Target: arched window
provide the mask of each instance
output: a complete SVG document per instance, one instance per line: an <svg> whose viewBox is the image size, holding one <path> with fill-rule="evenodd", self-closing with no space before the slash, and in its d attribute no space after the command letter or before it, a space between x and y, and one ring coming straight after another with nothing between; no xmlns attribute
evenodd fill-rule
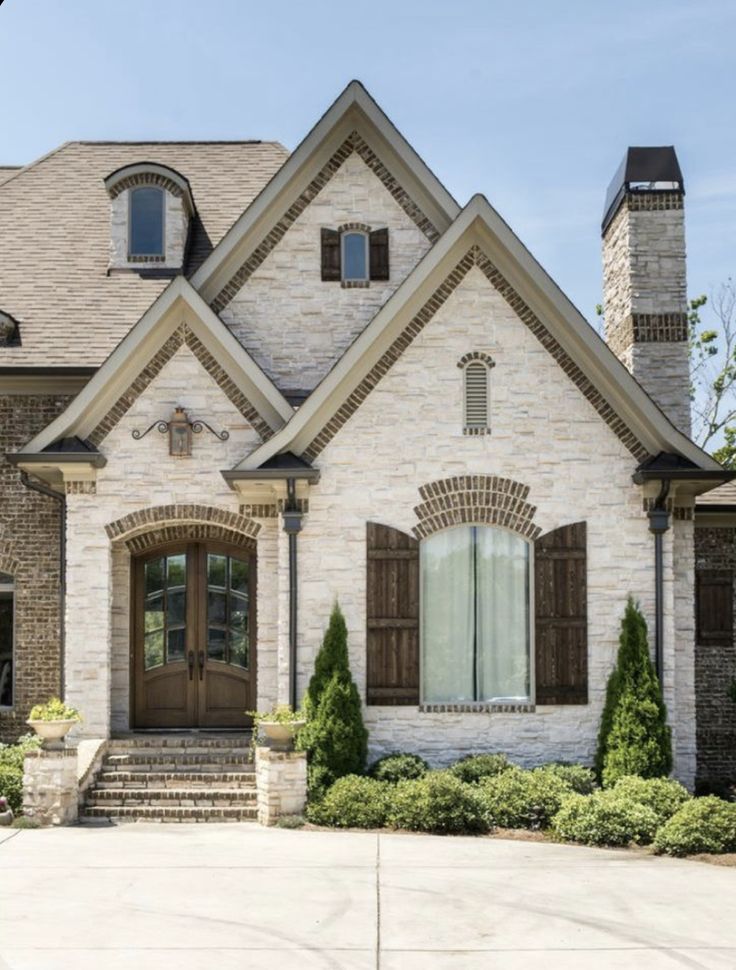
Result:
<svg viewBox="0 0 736 970"><path fill-rule="evenodd" d="M368 233L361 231L348 231L341 234L342 253L342 279L346 282L368 281L369 277L369 238Z"/></svg>
<svg viewBox="0 0 736 970"><path fill-rule="evenodd" d="M141 186L130 191L129 240L129 256L134 257L161 257L165 256L164 243L164 190L154 186Z"/></svg>
<svg viewBox="0 0 736 970"><path fill-rule="evenodd" d="M531 696L530 642L530 545L525 539L504 529L469 524L439 532L422 541L420 548L421 589L421 660L422 702L427 703L463 703L503 701L528 702Z"/></svg>
<svg viewBox="0 0 736 970"><path fill-rule="evenodd" d="M13 703L14 669L14 582L12 576L0 572L0 708L12 707Z"/></svg>

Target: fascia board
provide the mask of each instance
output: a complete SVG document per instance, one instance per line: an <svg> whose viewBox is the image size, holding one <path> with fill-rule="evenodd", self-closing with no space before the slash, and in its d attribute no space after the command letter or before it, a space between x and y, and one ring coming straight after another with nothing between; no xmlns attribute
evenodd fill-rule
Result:
<svg viewBox="0 0 736 970"><path fill-rule="evenodd" d="M409 176L411 182L404 187L420 196L416 202L425 206L429 218L439 223L438 230L443 232L459 214L460 207L361 85L352 81L256 198L239 218L191 278L191 283L208 300L213 299L271 227L318 172L354 127L368 124L383 142L382 147L390 167L392 161L398 162L401 170L396 176Z"/></svg>

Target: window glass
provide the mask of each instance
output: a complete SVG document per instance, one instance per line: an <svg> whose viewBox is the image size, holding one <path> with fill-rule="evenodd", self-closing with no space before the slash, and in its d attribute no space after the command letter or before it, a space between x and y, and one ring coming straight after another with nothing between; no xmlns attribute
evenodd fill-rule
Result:
<svg viewBox="0 0 736 970"><path fill-rule="evenodd" d="M162 189L151 187L141 187L131 191L130 202L130 256L164 256L164 193Z"/></svg>
<svg viewBox="0 0 736 970"><path fill-rule="evenodd" d="M529 588L529 546L523 539L505 530L479 526L465 526L438 533L421 543L422 601L422 666L423 700L430 703L483 702L498 700L527 700L530 695Z"/></svg>
<svg viewBox="0 0 736 970"><path fill-rule="evenodd" d="M347 232L342 235L343 255L342 263L343 271L343 279L359 281L368 280L368 239L366 234L357 232Z"/></svg>
<svg viewBox="0 0 736 970"><path fill-rule="evenodd" d="M10 707L13 703L14 628L14 589L12 576L0 573L0 707Z"/></svg>

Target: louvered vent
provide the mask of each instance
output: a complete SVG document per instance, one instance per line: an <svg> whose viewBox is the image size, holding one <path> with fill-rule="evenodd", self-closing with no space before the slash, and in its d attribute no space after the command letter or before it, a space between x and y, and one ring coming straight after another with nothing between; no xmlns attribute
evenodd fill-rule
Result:
<svg viewBox="0 0 736 970"><path fill-rule="evenodd" d="M488 427L488 367L483 363L476 362L468 364L465 369L465 428L470 429L484 429Z"/></svg>

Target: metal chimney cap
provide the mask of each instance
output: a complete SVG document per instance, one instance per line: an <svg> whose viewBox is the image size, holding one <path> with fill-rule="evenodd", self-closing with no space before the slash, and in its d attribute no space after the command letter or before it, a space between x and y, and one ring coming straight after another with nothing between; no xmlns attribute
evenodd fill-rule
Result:
<svg viewBox="0 0 736 970"><path fill-rule="evenodd" d="M658 147L629 147L607 190L602 227L603 234L612 220L625 194L639 191L654 192L676 192L685 193L684 182L674 146L662 146Z"/></svg>

